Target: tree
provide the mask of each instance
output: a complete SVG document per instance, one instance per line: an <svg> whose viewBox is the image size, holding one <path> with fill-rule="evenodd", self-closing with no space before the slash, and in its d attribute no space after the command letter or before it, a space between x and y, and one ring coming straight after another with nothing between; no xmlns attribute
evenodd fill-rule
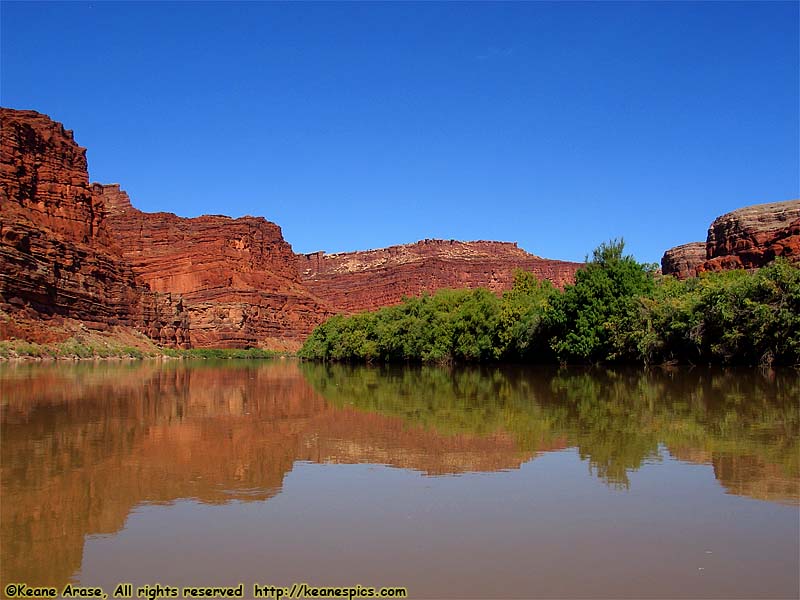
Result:
<svg viewBox="0 0 800 600"><path fill-rule="evenodd" d="M563 295L556 297L555 309L549 316L549 325L551 332L551 346L561 362L597 362L617 358L611 334L636 306L637 298L651 294L654 288L655 265L638 263L631 255L624 255L624 240L616 239L602 244L593 251L592 259L576 273L575 285L566 286Z"/></svg>

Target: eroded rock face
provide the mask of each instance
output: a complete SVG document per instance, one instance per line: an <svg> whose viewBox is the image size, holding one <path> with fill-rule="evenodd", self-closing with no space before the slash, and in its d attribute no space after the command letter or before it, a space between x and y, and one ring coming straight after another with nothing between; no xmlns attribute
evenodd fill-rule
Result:
<svg viewBox="0 0 800 600"><path fill-rule="evenodd" d="M778 257L786 257L792 260L800 260L800 200L748 206L717 218L710 227L707 240L707 261L698 267L698 272L739 268L752 269L762 267Z"/></svg>
<svg viewBox="0 0 800 600"><path fill-rule="evenodd" d="M668 250L662 259L662 270L664 274L685 278L702 272L735 269L757 269L782 256L792 261L800 261L800 200L789 201L755 205L736 210L719 217L712 223L704 246L705 254L701 261L700 243L687 244Z"/></svg>
<svg viewBox="0 0 800 600"><path fill-rule="evenodd" d="M85 149L76 144L71 131L37 112L0 109L0 297L0 308L30 318L59 316L70 316L99 328L118 324L131 325L135 306L140 296L132 271L121 262L111 247L111 239L103 224L104 208L92 195L88 180Z"/></svg>
<svg viewBox="0 0 800 600"><path fill-rule="evenodd" d="M114 244L107 226L106 210L101 198L95 197L89 184L85 150L75 142L71 131L38 112L0 109L0 293L0 309L19 317L23 322L62 317L77 319L95 330L118 326L158 332L157 341L169 346L186 347L181 329L186 324L179 302L152 292L140 284Z"/></svg>
<svg viewBox="0 0 800 600"><path fill-rule="evenodd" d="M40 323L54 323L59 318L71 319L95 329L134 328L161 345L176 347L263 347L296 350L313 328L336 312L355 312L395 304L404 297L445 288L486 287L498 293L511 287L515 269L526 269L561 286L572 281L580 264L538 258L510 243L427 240L413 244L355 253L295 255L278 226L259 217L204 216L190 219L167 213L145 213L133 207L127 194L117 185L89 184L85 151L60 124L37 112L2 109L2 153L0 163L0 311L15 319L0 324L0 336L33 335L41 342L54 341Z"/></svg>
<svg viewBox="0 0 800 600"><path fill-rule="evenodd" d="M698 266L705 262L706 258L706 242L692 242L669 249L665 252L661 260L662 272L665 274L673 275L680 279L696 276Z"/></svg>
<svg viewBox="0 0 800 600"><path fill-rule="evenodd" d="M203 216L195 218L182 218L170 213L145 213L133 207L127 194L117 185L93 184L93 196L108 209L108 226L122 249L122 255L140 279L156 292L179 294L189 315L189 336L192 347L236 348L250 346L267 346L275 348L297 348L313 327L332 314L328 307L310 294L298 277L294 254L278 226L260 217L231 218L223 216Z"/></svg>
<svg viewBox="0 0 800 600"><path fill-rule="evenodd" d="M451 240L425 240L416 243L360 252L329 254L320 252L298 256L298 264L302 280L312 293L324 300L337 311L350 312L369 310L400 303L403 297L449 288L470 288L485 287L498 293L512 288L515 269L531 271L541 278L550 280L559 287L573 282L575 273L584 264L545 259L528 253L513 243L489 241L462 242Z"/></svg>

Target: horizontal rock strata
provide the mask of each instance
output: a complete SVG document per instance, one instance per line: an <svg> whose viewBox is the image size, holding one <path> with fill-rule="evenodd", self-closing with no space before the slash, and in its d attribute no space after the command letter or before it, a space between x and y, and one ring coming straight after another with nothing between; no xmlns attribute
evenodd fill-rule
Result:
<svg viewBox="0 0 800 600"><path fill-rule="evenodd" d="M664 274L683 278L704 272L732 269L756 269L766 265L777 258L783 257L794 262L800 261L800 199L781 202L753 205L739 209L718 217L710 226L705 244L699 242L680 246L668 250L662 259L662 270ZM701 243L704 248L704 253L699 252Z"/></svg>
<svg viewBox="0 0 800 600"><path fill-rule="evenodd" d="M673 275L681 279L697 276L697 267L706 261L706 242L691 242L691 243L680 245L666 251L662 258L661 263L663 273Z"/></svg>
<svg viewBox="0 0 800 600"><path fill-rule="evenodd" d="M295 255L277 225L259 217L232 218L221 216L182 218L170 213L147 213L137 210L119 185L89 184L85 151L62 125L34 111L2 110L0 256L0 337L35 331L43 341L48 336L28 323L63 318L97 329L132 327L163 346L296 349L315 326L336 312L356 312L399 303L405 297L446 288L487 288L497 293L512 288L515 270L527 270L560 286L573 281L580 264L539 258L510 243L430 240L364 252Z"/></svg>
<svg viewBox="0 0 800 600"><path fill-rule="evenodd" d="M231 218L223 216L203 216L195 218L182 218L170 213L145 213L133 207L127 194L117 185L93 184L93 194L107 209L109 226L122 249L122 255L139 278L155 292L179 294L189 315L191 346L196 347L242 347L264 345L272 347L297 347L314 326L332 314L324 304L312 296L299 280L294 254L278 226L260 217Z"/></svg>
<svg viewBox="0 0 800 600"><path fill-rule="evenodd" d="M540 278L550 280L559 287L574 281L575 272L584 265L577 263L545 259L528 253L513 243L489 241L462 242L451 240L425 240L416 243L360 252L328 254L321 252L297 256L301 279L311 292L325 301L337 311L350 312L369 310L401 302L403 297L444 289L485 287L498 293L512 288L515 270L531 271Z"/></svg>
<svg viewBox="0 0 800 600"><path fill-rule="evenodd" d="M161 330L165 324L153 321L168 301L139 285L133 272L120 255L106 226L105 208L101 200L93 196L87 173L86 150L75 143L72 132L38 112L0 109L0 273L0 310L25 320L67 317L79 320L91 328L102 329L114 326L137 327L144 330ZM162 336L166 345L182 345L175 335ZM180 324L182 317L171 313L171 325Z"/></svg>
<svg viewBox="0 0 800 600"><path fill-rule="evenodd" d="M707 260L699 267L698 271L714 271L732 268L754 269L765 265L778 257L785 257L791 260L800 260L800 199L791 201L754 205L739 209L717 218L710 227L707 240Z"/></svg>

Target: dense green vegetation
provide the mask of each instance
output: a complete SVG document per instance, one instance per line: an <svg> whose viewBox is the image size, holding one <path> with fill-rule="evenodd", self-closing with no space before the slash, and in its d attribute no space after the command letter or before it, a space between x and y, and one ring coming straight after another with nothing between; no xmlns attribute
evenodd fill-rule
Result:
<svg viewBox="0 0 800 600"><path fill-rule="evenodd" d="M800 364L800 269L781 259L757 272L733 271L711 273L683 281L657 276L656 265L638 263L632 256L624 254L624 242L616 240L597 247L585 268L577 271L575 284L560 290L528 273L518 272L513 289L499 298L487 290L447 290L406 300L400 305L351 316L335 316L314 330L299 353L302 358L322 360L441 363L511 361L546 363L626 362L652 364L674 362L701 364Z"/></svg>

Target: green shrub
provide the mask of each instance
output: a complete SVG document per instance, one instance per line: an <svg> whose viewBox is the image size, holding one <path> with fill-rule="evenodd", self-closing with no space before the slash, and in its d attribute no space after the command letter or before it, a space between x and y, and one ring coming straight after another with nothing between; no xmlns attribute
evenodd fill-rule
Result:
<svg viewBox="0 0 800 600"><path fill-rule="evenodd" d="M731 364L800 364L800 268L780 259L754 273L739 271L710 273L680 282L671 277L655 277L655 265L639 263L624 253L624 242L615 240L598 246L587 266L577 272L575 283L560 291L529 273L517 273L514 288L498 298L487 290L445 290L404 300L400 305L351 316L337 315L315 329L298 354L302 358L320 360L379 362L413 361L426 363L514 361L580 363L610 362L661 363L669 362Z"/></svg>

